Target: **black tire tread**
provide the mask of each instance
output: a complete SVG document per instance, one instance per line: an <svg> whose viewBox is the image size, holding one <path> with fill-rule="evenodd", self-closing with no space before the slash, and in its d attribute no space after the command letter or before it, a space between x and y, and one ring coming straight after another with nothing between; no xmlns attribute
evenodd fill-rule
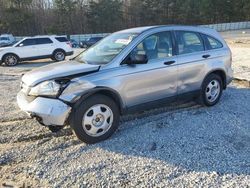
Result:
<svg viewBox="0 0 250 188"><path fill-rule="evenodd" d="M201 93L198 101L201 105L210 107L216 105L219 101L221 97L223 90L222 78L219 75L212 73L208 75L204 80L202 84ZM214 80L214 79L218 80L220 84L220 89L221 89L219 97L212 103L210 103L210 102L206 100L205 92L207 84L212 80Z"/></svg>
<svg viewBox="0 0 250 188"><path fill-rule="evenodd" d="M16 54L12 53L7 53L9 54L5 54L2 59L2 63L6 64L4 65L6 66L10 66L8 67L15 66L19 63L19 58ZM17 59L17 63L14 65L9 65L5 63L5 59L8 55L12 55L16 57Z"/></svg>
<svg viewBox="0 0 250 188"><path fill-rule="evenodd" d="M72 112L73 113L70 121L70 125L74 132L77 137L82 141L88 144L93 144L107 139L115 132L118 127L119 123L119 115L120 117L119 109L116 103L109 97L104 95L98 94L91 96L81 102ZM112 126L111 127L105 134L100 136L101 137L93 137L85 133L84 129L82 127L82 118L84 114L91 106L95 105L96 104L104 104L110 107L113 112L114 117Z"/></svg>
<svg viewBox="0 0 250 188"><path fill-rule="evenodd" d="M58 62L60 60L56 60L55 56L56 52L63 52L64 54L64 61L66 57L66 54L64 50L60 49L56 49L53 53L53 54L51 58L53 60Z"/></svg>

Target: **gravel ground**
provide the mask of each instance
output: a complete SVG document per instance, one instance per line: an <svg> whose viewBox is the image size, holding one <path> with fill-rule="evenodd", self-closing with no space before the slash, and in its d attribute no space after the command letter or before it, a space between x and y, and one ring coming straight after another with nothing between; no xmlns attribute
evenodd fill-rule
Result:
<svg viewBox="0 0 250 188"><path fill-rule="evenodd" d="M202 107L192 102L180 104L172 104L166 107L132 115L122 117L121 124L118 130L109 140L93 145L87 145L78 141L71 131L69 127L65 127L61 132L56 134L50 132L35 121L27 118L26 114L20 112L16 104L15 96L19 89L20 75L31 68L42 65L47 63L36 62L29 64L24 64L14 68L0 67L0 101L0 187L6 187L10 185L40 187L152 187L249 187L250 179L250 88L235 82L225 91L219 104L211 108ZM249 67L249 50L243 52L248 54L243 55L241 49L250 48L250 45L242 47L232 41L232 51L241 53L242 57L238 54L234 55L234 67L237 73L241 73L244 66ZM248 72L248 67L243 72Z"/></svg>

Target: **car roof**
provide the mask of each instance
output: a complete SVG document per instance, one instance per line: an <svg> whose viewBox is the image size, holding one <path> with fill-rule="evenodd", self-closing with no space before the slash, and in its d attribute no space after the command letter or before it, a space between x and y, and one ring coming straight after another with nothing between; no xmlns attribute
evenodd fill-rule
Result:
<svg viewBox="0 0 250 188"><path fill-rule="evenodd" d="M143 27L137 27L123 30L116 32L119 33L141 33L147 30L157 27L158 26L145 26Z"/></svg>
<svg viewBox="0 0 250 188"><path fill-rule="evenodd" d="M163 29L165 28L171 30L188 30L202 32L215 32L215 30L207 27L197 26L181 25L157 25L153 26L149 26L139 27L128 29L123 30L116 32L119 33L137 33L139 34L143 32L152 30L157 29Z"/></svg>
<svg viewBox="0 0 250 188"><path fill-rule="evenodd" d="M38 35L36 36L27 37L24 39L28 39L39 38L44 38L57 37L65 37L66 39L66 36L50 35Z"/></svg>

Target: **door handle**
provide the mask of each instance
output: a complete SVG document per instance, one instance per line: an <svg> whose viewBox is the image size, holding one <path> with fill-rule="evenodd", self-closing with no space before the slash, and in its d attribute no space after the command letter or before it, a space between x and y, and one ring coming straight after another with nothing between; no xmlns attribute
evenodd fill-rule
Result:
<svg viewBox="0 0 250 188"><path fill-rule="evenodd" d="M175 63L175 61L168 61L163 63L165 64L163 65L170 65Z"/></svg>
<svg viewBox="0 0 250 188"><path fill-rule="evenodd" d="M206 55L201 56L206 59L210 57L210 55L208 54Z"/></svg>

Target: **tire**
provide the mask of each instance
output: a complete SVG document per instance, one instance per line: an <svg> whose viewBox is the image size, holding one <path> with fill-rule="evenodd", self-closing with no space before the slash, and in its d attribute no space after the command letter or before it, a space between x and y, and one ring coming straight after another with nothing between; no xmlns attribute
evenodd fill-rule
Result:
<svg viewBox="0 0 250 188"><path fill-rule="evenodd" d="M62 50L57 50L53 53L52 58L52 60L54 60L58 62L61 61L65 60L66 55L64 51Z"/></svg>
<svg viewBox="0 0 250 188"><path fill-rule="evenodd" d="M73 130L78 138L82 141L88 144L93 144L107 139L118 129L120 115L118 106L112 99L104 95L97 94L90 97L85 100L78 105L73 111L72 117L70 123L70 125Z"/></svg>
<svg viewBox="0 0 250 188"><path fill-rule="evenodd" d="M13 54L8 54L3 57L3 62L4 62L6 66L15 66L19 63L19 59L17 55Z"/></svg>
<svg viewBox="0 0 250 188"><path fill-rule="evenodd" d="M203 82L201 91L200 100L199 99L200 104L205 105L203 106L208 106L208 107L216 105L219 101L221 97L223 91L223 87L222 80L220 76L216 74L211 74L207 76Z"/></svg>

